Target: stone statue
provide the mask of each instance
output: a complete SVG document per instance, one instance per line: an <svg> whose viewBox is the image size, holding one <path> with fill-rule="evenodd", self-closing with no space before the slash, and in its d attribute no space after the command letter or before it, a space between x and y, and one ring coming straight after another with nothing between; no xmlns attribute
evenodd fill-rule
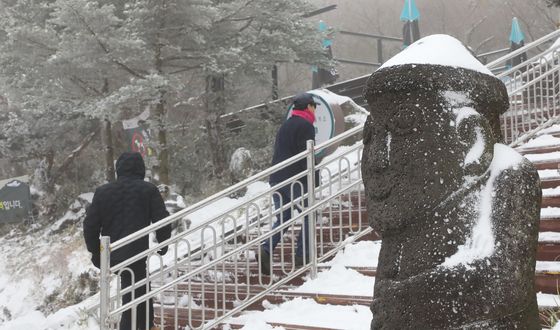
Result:
<svg viewBox="0 0 560 330"><path fill-rule="evenodd" d="M540 329L534 283L535 259L537 246L541 195L539 178L534 166L512 149L496 142L501 140L498 117L509 107L506 88L456 40L447 36L438 35L421 39L391 60L370 77L364 92L370 108L370 115L364 129L364 147L362 167L370 225L382 235L382 241L374 292L372 329ZM459 56L465 59L459 63L446 63L445 54L453 61ZM439 63L429 57L430 53L444 55Z"/></svg>

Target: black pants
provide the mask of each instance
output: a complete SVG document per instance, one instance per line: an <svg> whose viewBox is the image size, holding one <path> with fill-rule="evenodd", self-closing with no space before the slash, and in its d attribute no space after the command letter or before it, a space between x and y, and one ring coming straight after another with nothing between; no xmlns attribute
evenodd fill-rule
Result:
<svg viewBox="0 0 560 330"><path fill-rule="evenodd" d="M143 330L150 329L154 324L154 319L153 300L150 298L149 303L148 325L146 325L146 303L142 303L136 306L136 329ZM146 277L146 259L142 259L131 264L127 268L131 269L134 274L134 283L137 283ZM134 307L123 312L120 323L119 330L136 330L132 328L131 311ZM132 279L130 271L125 269L121 274L121 288L124 289L132 285ZM146 294L146 286L145 284L139 287L136 284L134 292L134 299L142 296ZM123 295L122 303L124 305L131 301L131 293Z"/></svg>
<svg viewBox="0 0 560 330"><path fill-rule="evenodd" d="M296 182L293 186L293 190L290 185L279 188L273 196L273 201L276 209L279 209L285 205L289 204L293 200L307 193L307 187L303 185L303 192L302 190L302 186ZM309 227L309 221L308 216L305 216L301 231L300 231L297 239L295 256L303 257L305 244L305 253L308 257L310 255L309 246L309 240L307 235L307 231ZM271 256L281 239L281 233L279 232L272 236L272 239L267 239L262 245L265 251ZM277 219L273 225L273 230L292 218L292 209L289 207L277 215ZM304 208L308 206L307 197L304 201ZM284 234L290 227L286 227L283 231ZM295 206L301 213L300 207ZM276 184L271 183L271 187Z"/></svg>

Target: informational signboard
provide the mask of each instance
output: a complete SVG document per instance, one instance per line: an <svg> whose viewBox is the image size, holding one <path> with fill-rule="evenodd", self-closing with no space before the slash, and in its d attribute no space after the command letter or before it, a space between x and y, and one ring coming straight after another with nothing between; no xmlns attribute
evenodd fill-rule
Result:
<svg viewBox="0 0 560 330"><path fill-rule="evenodd" d="M149 130L144 127L144 122L145 123L149 116L149 109L148 109L138 116L131 119L125 120L123 122L123 127L127 135L129 143L129 151L135 152L139 152L144 158L152 154L152 150L148 146L149 135Z"/></svg>
<svg viewBox="0 0 560 330"><path fill-rule="evenodd" d="M344 131L344 120L342 111L339 104L340 96L326 90L314 90L306 92L313 95L314 100L317 105L315 112L315 116L316 120L314 124L316 133L315 140L316 145L320 144L330 139ZM334 148L329 148L318 153L317 155L322 157L327 155L334 151ZM293 110L293 105L291 105L288 111L287 118L290 118Z"/></svg>
<svg viewBox="0 0 560 330"><path fill-rule="evenodd" d="M8 181L8 182L0 188L0 223L16 223L24 220L29 216L31 203L29 186L27 183L17 180Z"/></svg>

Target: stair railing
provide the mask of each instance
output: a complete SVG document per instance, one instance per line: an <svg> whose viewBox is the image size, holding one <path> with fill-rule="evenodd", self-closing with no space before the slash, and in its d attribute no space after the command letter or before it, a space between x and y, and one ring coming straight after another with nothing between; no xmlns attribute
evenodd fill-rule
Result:
<svg viewBox="0 0 560 330"><path fill-rule="evenodd" d="M523 53L536 54L521 63L496 75L505 83L509 95L510 103L508 111L501 116L503 138L506 143L510 143L556 116L560 113L560 104L558 99L560 71L560 43L555 43L544 51L538 49L547 43L555 41L560 35L560 30L556 30L488 64L487 67L492 70L496 70L501 67L507 67L507 63Z"/></svg>
<svg viewBox="0 0 560 330"><path fill-rule="evenodd" d="M118 241L110 243L108 237L102 237L102 261L100 294L103 306L94 306L91 311L99 314L101 329L115 329L123 312L130 311L135 314L138 305L155 298L160 317L158 321L179 329L183 315L187 316L187 325L194 329L209 328L253 303L279 286L309 270L316 274L317 265L349 242L348 236L358 237L371 231L359 211L362 203L358 197L358 208L352 204L352 198L363 189L359 167L362 147L361 140L362 124L316 147L310 146L307 151L293 157L138 232ZM270 205L278 187L269 187L208 219L201 222L163 242L155 244L145 251L116 265L110 265L110 255L142 237L154 235L156 230L179 221L187 217L195 217L201 209L268 178L271 173L305 159L311 163L316 153L349 139L356 142L351 146L339 148L339 154L325 157L320 163L285 181L280 185L295 185L299 177L307 175L312 188L314 179L313 167L319 171L323 180L310 194L306 194L277 210ZM303 253L311 256L302 269L294 267L294 242L281 244L275 251L280 252L280 268L276 270L282 274L282 281L277 280L277 274L269 278L261 275L259 269L254 269L254 251L266 240L288 227L288 232L281 237L291 237L297 232L303 217L309 216L313 223L316 212L349 218L350 227L339 222L338 227L334 228L325 223L323 217L319 217L311 228L317 228L318 234L317 250ZM130 264L146 258L150 266L148 278L135 282L133 287L121 289L119 273L130 272ZM286 208L297 209L304 198L309 201L308 207L300 207L300 213L273 230L272 225L278 215ZM152 287L144 296L133 297L129 303L122 305L121 298L140 286ZM170 251L164 256L157 255L157 251L166 246ZM315 231L310 231L307 240L315 240ZM236 302L235 308L228 305L232 297ZM173 314L173 322L163 316Z"/></svg>

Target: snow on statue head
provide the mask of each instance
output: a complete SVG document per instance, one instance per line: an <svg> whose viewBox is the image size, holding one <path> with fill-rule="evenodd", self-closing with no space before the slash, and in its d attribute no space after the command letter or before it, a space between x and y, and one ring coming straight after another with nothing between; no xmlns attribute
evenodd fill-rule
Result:
<svg viewBox="0 0 560 330"><path fill-rule="evenodd" d="M421 39L390 60L370 77L364 92L371 113L364 129L364 147L362 167L370 225L383 236L374 292L372 329L448 329L452 328L501 329L539 329L538 312L533 284L541 192L537 173L531 163L507 146L500 144L499 115L508 109L508 96L504 85L476 60L460 42L449 36L435 35Z"/></svg>

